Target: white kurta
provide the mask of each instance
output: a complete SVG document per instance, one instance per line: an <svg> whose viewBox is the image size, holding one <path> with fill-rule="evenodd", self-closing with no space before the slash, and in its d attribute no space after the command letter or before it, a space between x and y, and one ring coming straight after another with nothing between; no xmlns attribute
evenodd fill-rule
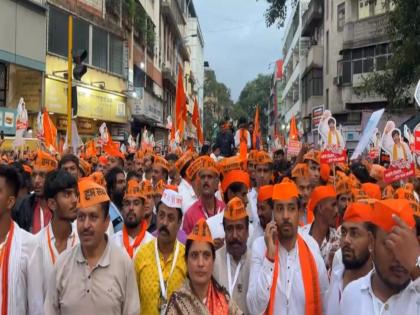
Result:
<svg viewBox="0 0 420 315"><path fill-rule="evenodd" d="M340 304L342 296L343 290L343 275L345 270L343 265L339 265L336 269L332 271L331 276L329 288L327 292L326 305L326 310L325 315L336 315L340 314Z"/></svg>
<svg viewBox="0 0 420 315"><path fill-rule="evenodd" d="M257 198L258 194L255 188L252 188L248 193L247 195L248 199L247 212L249 216L249 218L252 223L257 222L259 222L258 214L257 209Z"/></svg>
<svg viewBox="0 0 420 315"><path fill-rule="evenodd" d="M398 294L391 296L385 303L379 300L375 295L372 289L371 282L371 278L374 270L365 276L348 284L344 290L341 302L341 315L375 315L384 314L396 315L400 314L409 315L420 315L420 278L413 281L402 291Z"/></svg>
<svg viewBox="0 0 420 315"><path fill-rule="evenodd" d="M42 273L37 273L33 274L29 268L30 264L30 258L32 255L35 245L35 237L31 234L22 229L14 222L14 232L9 259L8 282L8 315L35 314L44 314L43 309L42 286L41 288L42 278ZM29 281L29 276L31 276L36 281ZM0 285L0 287L1 297L3 293ZM2 277L0 272L0 281ZM0 308L1 306L1 300L0 298Z"/></svg>
<svg viewBox="0 0 420 315"><path fill-rule="evenodd" d="M125 251L126 250L124 246L123 239L122 231L118 231L109 238L113 242ZM156 238L152 235L152 234L146 231L143 239L140 244L134 251L132 259L134 260L135 256L136 256L137 252L141 246ZM132 246L134 242L133 238L129 236L129 242L131 246Z"/></svg>
<svg viewBox="0 0 420 315"><path fill-rule="evenodd" d="M54 255L54 261L56 261L60 254L57 250L55 244L56 240L52 229L51 222L44 228L35 235L36 244L32 256L30 260L30 265L31 273L30 277L32 277L33 273L39 272L42 276L42 282L41 280L42 287L43 299L45 299L46 294L50 276L54 268L52 255ZM72 231L68 238L67 243L66 250L71 248L79 242L76 226L72 223ZM53 254L51 253L48 242L48 230L49 230L51 241L50 243Z"/></svg>
<svg viewBox="0 0 420 315"><path fill-rule="evenodd" d="M192 186L184 179L182 177L180 183L178 186L178 191L180 195L181 193L182 199L182 204L181 208L183 212L184 215L191 206L192 204L197 201L197 197Z"/></svg>
<svg viewBox="0 0 420 315"><path fill-rule="evenodd" d="M241 131L242 130L238 129L235 134L234 139L235 147L238 148L239 148L241 138L240 140L240 137ZM250 149L251 147L251 138L250 134L248 130L245 130L247 141L247 148Z"/></svg>
<svg viewBox="0 0 420 315"><path fill-rule="evenodd" d="M305 315L305 293L298 253L298 247L296 246L289 252L281 246L279 247L280 263L280 267L279 276L277 280L276 295L273 314L280 314L301 315ZM249 287L247 297L248 309L251 314L263 314L268 306L270 295L270 290L272 283L274 271L274 263L270 262L266 257L266 247L264 237L260 237L253 242ZM321 298L323 303L322 308L325 309L325 302L326 292L328 288L328 277L324 262L320 254L319 248L315 242L306 236L302 236L314 257L317 266ZM290 291L288 295L286 287L288 283L291 283Z"/></svg>

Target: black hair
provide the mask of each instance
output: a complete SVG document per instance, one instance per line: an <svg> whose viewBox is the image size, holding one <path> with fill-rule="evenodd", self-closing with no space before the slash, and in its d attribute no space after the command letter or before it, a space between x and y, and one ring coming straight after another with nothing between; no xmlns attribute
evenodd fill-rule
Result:
<svg viewBox="0 0 420 315"><path fill-rule="evenodd" d="M189 252L190 252L193 241L193 240L188 239L186 240L185 249L185 260L187 263ZM213 261L214 261L216 257L216 253L215 246L213 244L209 243L209 244L211 248L212 255Z"/></svg>
<svg viewBox="0 0 420 315"><path fill-rule="evenodd" d="M134 153L129 153L126 157L126 161L133 161L134 159Z"/></svg>
<svg viewBox="0 0 420 315"><path fill-rule="evenodd" d="M127 172L126 178L127 182L132 179L135 178L137 178L141 180L141 178L137 172L133 171L128 171L130 172Z"/></svg>
<svg viewBox="0 0 420 315"><path fill-rule="evenodd" d="M180 171L180 174L182 178L186 178L186 172L188 168L193 160L193 159L189 161L188 161Z"/></svg>
<svg viewBox="0 0 420 315"><path fill-rule="evenodd" d="M20 185L20 189L25 188L30 188L31 186L31 177L30 173L26 172L24 168L23 169L23 165L27 165L27 163L25 161L22 160L16 161L9 165L12 167L17 171L19 177Z"/></svg>
<svg viewBox="0 0 420 315"><path fill-rule="evenodd" d="M415 215L414 217L416 225L416 235L417 237L420 236L420 217L419 217Z"/></svg>
<svg viewBox="0 0 420 315"><path fill-rule="evenodd" d="M6 185L11 191L12 195L15 197L17 197L20 188L20 184L19 175L16 169L10 166L6 165L0 165L0 177L2 177L5 179Z"/></svg>
<svg viewBox="0 0 420 315"><path fill-rule="evenodd" d="M367 227L368 231L372 233L375 238L376 236L376 235L378 228L375 224L371 223L367 223Z"/></svg>
<svg viewBox="0 0 420 315"><path fill-rule="evenodd" d="M242 125L247 123L247 121L245 117L240 117L238 121L238 126Z"/></svg>
<svg viewBox="0 0 420 315"><path fill-rule="evenodd" d="M334 118L330 118L329 120L328 118L328 125L331 123L335 123L335 122Z"/></svg>
<svg viewBox="0 0 420 315"><path fill-rule="evenodd" d="M104 201L99 204L101 207L104 215L104 219L106 219L109 215L109 213L110 201Z"/></svg>
<svg viewBox="0 0 420 315"><path fill-rule="evenodd" d="M121 168L123 168L125 163L124 164L124 159L122 157L118 156L117 159L118 159L118 163L119 163Z"/></svg>
<svg viewBox="0 0 420 315"><path fill-rule="evenodd" d="M172 153L168 153L170 154L166 155L165 159L169 162L169 161L173 161L175 162L177 161L179 157L176 154Z"/></svg>
<svg viewBox="0 0 420 315"><path fill-rule="evenodd" d="M62 168L63 165L69 162L73 162L78 168L79 166L79 158L73 154L65 154L60 160L58 164L58 169Z"/></svg>
<svg viewBox="0 0 420 315"><path fill-rule="evenodd" d="M124 174L124 171L119 167L115 167L111 169L105 174L106 186L108 194L109 196L114 191L116 184L116 179L118 174Z"/></svg>
<svg viewBox="0 0 420 315"><path fill-rule="evenodd" d="M45 181L44 190L44 196L46 199L50 198L54 198L58 193L64 191L64 190L73 188L77 189L77 181L75 177L66 171L59 169L60 170L55 170L47 174Z"/></svg>
<svg viewBox="0 0 420 315"><path fill-rule="evenodd" d="M367 182L376 183L376 181L374 178L370 177L369 172L366 167L366 166L361 163L357 162L358 163L353 163L351 166L351 171L355 176L362 184Z"/></svg>
<svg viewBox="0 0 420 315"><path fill-rule="evenodd" d="M201 156L208 155L210 147L210 145L208 144L204 144L202 147L199 155Z"/></svg>
<svg viewBox="0 0 420 315"><path fill-rule="evenodd" d="M183 216L183 213L181 208L174 208L177 210L178 214L178 221L181 221ZM158 214L161 203L162 204L164 203L161 200L157 203L156 208L156 215Z"/></svg>
<svg viewBox="0 0 420 315"><path fill-rule="evenodd" d="M398 134L400 137L400 133L398 129L396 129L392 131L391 135L393 138L395 134Z"/></svg>
<svg viewBox="0 0 420 315"><path fill-rule="evenodd" d="M244 217L242 220L245 220L245 225L247 230L249 230L249 216ZM225 227L226 221L224 217L222 223L225 230Z"/></svg>
<svg viewBox="0 0 420 315"><path fill-rule="evenodd" d="M224 193L223 196L225 201L229 201L228 194L229 189L233 194L240 192L240 191L245 185L244 183L240 182L235 182L228 186L228 187Z"/></svg>

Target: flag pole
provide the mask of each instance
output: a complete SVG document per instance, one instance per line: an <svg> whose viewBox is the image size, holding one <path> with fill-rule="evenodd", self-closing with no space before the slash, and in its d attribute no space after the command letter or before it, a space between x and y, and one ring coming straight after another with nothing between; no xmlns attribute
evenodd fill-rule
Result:
<svg viewBox="0 0 420 315"><path fill-rule="evenodd" d="M72 142L72 86L72 65L73 35L73 19L72 15L69 15L68 20L68 72L67 101L67 146L70 147Z"/></svg>

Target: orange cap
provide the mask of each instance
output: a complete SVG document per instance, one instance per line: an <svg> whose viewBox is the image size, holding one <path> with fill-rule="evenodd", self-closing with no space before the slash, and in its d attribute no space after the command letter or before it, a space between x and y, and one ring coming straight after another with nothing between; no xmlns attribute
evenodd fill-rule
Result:
<svg viewBox="0 0 420 315"><path fill-rule="evenodd" d="M241 199L237 197L233 197L228 203L225 210L224 211L224 218L229 220L236 221L243 219L247 217L248 217L245 207Z"/></svg>
<svg viewBox="0 0 420 315"><path fill-rule="evenodd" d="M104 187L106 187L106 183L105 178L102 172L100 172L98 171L93 173L88 177L96 183Z"/></svg>
<svg viewBox="0 0 420 315"><path fill-rule="evenodd" d="M233 170L239 170L246 171L246 167L247 161L239 156L232 156L234 157L229 157L225 158L218 162L217 166L221 174L225 174Z"/></svg>
<svg viewBox="0 0 420 315"><path fill-rule="evenodd" d="M183 169L185 165L193 159L193 153L191 150L187 150L175 163L175 166L179 172Z"/></svg>
<svg viewBox="0 0 420 315"><path fill-rule="evenodd" d="M214 245L213 239L208 225L204 218L201 218L196 224L191 232L188 236L187 239L194 241L205 242L209 243Z"/></svg>
<svg viewBox="0 0 420 315"><path fill-rule="evenodd" d="M144 154L143 150L140 150L136 151L136 152L134 156L134 159L138 160L142 160L144 156Z"/></svg>
<svg viewBox="0 0 420 315"><path fill-rule="evenodd" d="M48 172L52 171L56 169L58 164L56 160L53 156L46 152L39 150L38 150L36 158L33 164L33 168L41 171Z"/></svg>
<svg viewBox="0 0 420 315"><path fill-rule="evenodd" d="M321 163L320 166L320 178L325 182L327 182L329 178L331 170L329 165L325 163Z"/></svg>
<svg viewBox="0 0 420 315"><path fill-rule="evenodd" d="M357 200L357 203L361 203L369 205L372 210L374 206L374 205L378 200L379 199L368 198L366 199L361 199Z"/></svg>
<svg viewBox="0 0 420 315"><path fill-rule="evenodd" d="M336 198L336 193L333 187L331 186L317 186L312 192L307 206L308 210L308 214L309 212L313 215L314 210L319 203L324 200L328 198Z"/></svg>
<svg viewBox="0 0 420 315"><path fill-rule="evenodd" d="M81 158L79 158L79 167L82 171L84 174L84 176L89 176L91 173L91 166L88 162Z"/></svg>
<svg viewBox="0 0 420 315"><path fill-rule="evenodd" d="M304 155L304 161L311 160L316 163L319 164L320 164L320 155L321 155L320 151L314 150L312 149Z"/></svg>
<svg viewBox="0 0 420 315"><path fill-rule="evenodd" d="M256 155L255 163L260 165L263 164L271 164L274 162L268 153L269 152L264 151L260 150L262 151L258 151Z"/></svg>
<svg viewBox="0 0 420 315"><path fill-rule="evenodd" d="M202 165L198 172L200 172L203 170L208 170L212 171L218 175L219 175L219 171L217 167L216 163L213 159L206 155L204 156L202 156Z"/></svg>
<svg viewBox="0 0 420 315"><path fill-rule="evenodd" d="M154 165L159 166L167 170L168 172L169 168L169 164L167 160L160 156L156 155L154 157Z"/></svg>
<svg viewBox="0 0 420 315"><path fill-rule="evenodd" d="M87 208L110 200L105 188L96 183L92 180L87 177L82 179L78 181L79 195L80 193L78 208Z"/></svg>
<svg viewBox="0 0 420 315"><path fill-rule="evenodd" d="M272 199L273 195L273 185L264 185L266 186L261 186L258 190L258 196L257 198L259 202L262 202L269 199Z"/></svg>
<svg viewBox="0 0 420 315"><path fill-rule="evenodd" d="M372 208L369 204L365 203L354 202L356 203L351 203L347 208L344 215L343 220L345 222L353 222L357 223L362 222L370 222L372 217L371 218L372 212Z"/></svg>
<svg viewBox="0 0 420 315"><path fill-rule="evenodd" d="M165 185L162 179L160 180L159 180L155 187L154 195L162 195L163 192L165 188Z"/></svg>
<svg viewBox="0 0 420 315"><path fill-rule="evenodd" d="M411 207L413 211L415 216L420 218L420 206L418 202L413 201L409 201L410 207Z"/></svg>
<svg viewBox="0 0 420 315"><path fill-rule="evenodd" d="M32 173L32 169L29 165L25 164L22 164L22 166L25 172L30 174Z"/></svg>
<svg viewBox="0 0 420 315"><path fill-rule="evenodd" d="M129 197L134 198L138 198L145 199L145 197L142 193L140 186L140 184L137 180L133 179L132 179L128 181L127 186L124 197L125 198Z"/></svg>
<svg viewBox="0 0 420 315"><path fill-rule="evenodd" d="M154 194L153 188L152 184L150 180L144 180L140 183L140 187L141 193L145 196L149 196Z"/></svg>
<svg viewBox="0 0 420 315"><path fill-rule="evenodd" d="M352 194L352 198L354 202L359 200L361 199L365 199L369 198L369 197L363 189L355 188L354 188L351 190Z"/></svg>
<svg viewBox="0 0 420 315"><path fill-rule="evenodd" d="M394 194L394 199L405 199L411 201L416 201L416 199L413 192L401 187L396 190Z"/></svg>
<svg viewBox="0 0 420 315"><path fill-rule="evenodd" d="M411 183L405 183L404 188L409 191L412 192L414 191L414 185Z"/></svg>
<svg viewBox="0 0 420 315"><path fill-rule="evenodd" d="M395 190L392 186L393 185L388 185L383 189L382 198L383 199L392 199L394 198L394 194Z"/></svg>
<svg viewBox="0 0 420 315"><path fill-rule="evenodd" d="M186 172L188 179L192 180L196 174L200 171L204 169L210 169L216 173L218 174L219 173L216 167L216 165L213 159L212 159L208 156L201 156L192 161Z"/></svg>
<svg viewBox="0 0 420 315"><path fill-rule="evenodd" d="M250 186L250 179L249 174L241 170L233 170L224 175L224 177L221 186L223 192L226 192L229 186L234 183L243 183L249 190Z"/></svg>
<svg viewBox="0 0 420 315"><path fill-rule="evenodd" d="M348 164L344 163L337 163L336 166L336 173L339 170L344 173L348 172L349 171L349 167Z"/></svg>
<svg viewBox="0 0 420 315"><path fill-rule="evenodd" d="M386 232L390 232L390 231L395 224L394 220L392 219L392 215L396 215L402 219L410 228L414 228L415 224L413 209L411 208L408 200L400 199L401 200L393 199L389 199L385 200L379 200L374 204L374 208L372 212L372 218L371 222L382 229Z"/></svg>
<svg viewBox="0 0 420 315"><path fill-rule="evenodd" d="M294 178L298 178L305 177L305 178L309 176L308 171L308 167L306 163L297 163L295 167L293 169L291 173L291 177Z"/></svg>
<svg viewBox="0 0 420 315"><path fill-rule="evenodd" d="M377 199L381 199L382 195L381 194L381 190L379 185L372 183L365 183L363 184L362 185L362 189L370 198Z"/></svg>
<svg viewBox="0 0 420 315"><path fill-rule="evenodd" d="M346 194L350 194L351 192L351 184L348 178L344 178L346 179L339 180L337 183L336 188L336 192L337 196L339 195Z"/></svg>
<svg viewBox="0 0 420 315"><path fill-rule="evenodd" d="M288 200L294 198L298 198L299 194L298 188L294 182L285 181L280 183L273 186L273 188L272 199L281 201Z"/></svg>

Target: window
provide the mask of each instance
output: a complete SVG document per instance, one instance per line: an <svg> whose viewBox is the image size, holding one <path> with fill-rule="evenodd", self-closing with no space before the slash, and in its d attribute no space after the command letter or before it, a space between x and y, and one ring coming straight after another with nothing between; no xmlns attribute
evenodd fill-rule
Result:
<svg viewBox="0 0 420 315"><path fill-rule="evenodd" d="M393 10L394 6L389 0L359 0L358 12L359 18L360 19L361 19L377 15L383 14L391 10Z"/></svg>
<svg viewBox="0 0 420 315"><path fill-rule="evenodd" d="M51 6L49 8L49 16L48 39L48 51L63 56L67 56L68 52L68 15L62 11L56 9Z"/></svg>
<svg viewBox="0 0 420 315"><path fill-rule="evenodd" d="M78 19L74 19L73 26L73 49L74 51L83 50L87 50L89 56L89 24L83 20Z"/></svg>
<svg viewBox="0 0 420 315"><path fill-rule="evenodd" d="M109 38L109 71L118 74L122 75L123 73L123 41L112 35L110 35Z"/></svg>
<svg viewBox="0 0 420 315"><path fill-rule="evenodd" d="M343 31L344 27L345 19L345 3L342 3L338 5L337 10L337 31Z"/></svg>
<svg viewBox="0 0 420 315"><path fill-rule="evenodd" d="M102 69L107 70L107 65L108 47L107 43L108 43L107 39L108 35L106 31L96 27L93 27L92 38L92 65Z"/></svg>
<svg viewBox="0 0 420 315"><path fill-rule="evenodd" d="M308 72L304 78L302 80L302 93L303 101L305 101L309 98L313 96L322 96L323 90L323 76L322 69L312 69L312 70Z"/></svg>

